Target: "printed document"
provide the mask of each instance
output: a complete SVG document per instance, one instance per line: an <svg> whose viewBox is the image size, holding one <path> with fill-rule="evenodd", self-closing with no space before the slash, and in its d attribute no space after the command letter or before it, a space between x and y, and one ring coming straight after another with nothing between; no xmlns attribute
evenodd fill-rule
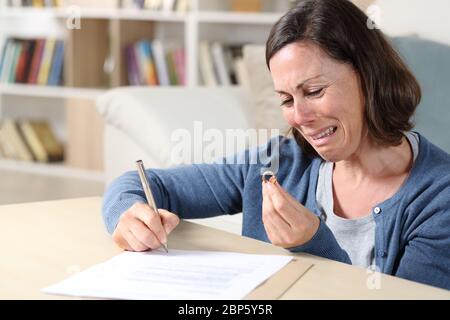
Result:
<svg viewBox="0 0 450 320"><path fill-rule="evenodd" d="M168 253L159 250L144 252L124 252L105 262L89 268L42 290L44 293L85 297L124 299L184 299L189 300L206 299L210 300L221 299L242 299L260 284L289 263L292 256L243 254L237 253L209 251L191 251L170 249Z"/></svg>

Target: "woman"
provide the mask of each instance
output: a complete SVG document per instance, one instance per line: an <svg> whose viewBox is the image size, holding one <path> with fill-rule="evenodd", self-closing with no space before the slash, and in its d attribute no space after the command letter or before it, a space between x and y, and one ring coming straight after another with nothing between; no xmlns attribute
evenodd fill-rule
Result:
<svg viewBox="0 0 450 320"><path fill-rule="evenodd" d="M266 58L285 119L292 128L294 139L281 139L278 157L277 183L261 183L262 164L204 164L148 172L158 206L164 209L160 219L147 207L137 172L130 172L117 179L106 192L103 211L106 224L118 245L127 250L139 251L158 248L178 223L178 218L196 218L243 212L243 235L269 242L295 252L304 252L364 267L375 266L382 272L424 283L450 289L450 156L418 133L410 131L413 126L410 120L420 100L420 86L379 30L367 28L367 16L347 0L306 0L285 14L273 27L266 45ZM279 142L278 138L268 143L267 148ZM254 151L248 151L244 154L249 159Z"/></svg>

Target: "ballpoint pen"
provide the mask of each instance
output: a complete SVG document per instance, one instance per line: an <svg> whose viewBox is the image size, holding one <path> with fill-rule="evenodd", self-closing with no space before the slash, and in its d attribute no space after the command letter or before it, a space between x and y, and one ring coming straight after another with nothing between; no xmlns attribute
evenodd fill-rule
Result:
<svg viewBox="0 0 450 320"><path fill-rule="evenodd" d="M148 180L145 173L145 169L142 160L137 160L136 163L138 170L138 171L143 188L148 204L152 207L155 212L160 216L158 209L149 185ZM166 243L161 243L161 244L167 253L168 253L168 248Z"/></svg>

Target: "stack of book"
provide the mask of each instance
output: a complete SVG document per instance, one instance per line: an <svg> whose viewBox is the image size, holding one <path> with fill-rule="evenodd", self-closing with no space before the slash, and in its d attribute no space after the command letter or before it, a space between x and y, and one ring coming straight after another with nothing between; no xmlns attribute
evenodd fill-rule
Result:
<svg viewBox="0 0 450 320"><path fill-rule="evenodd" d="M62 7L64 3L64 0L7 0L7 6L12 7Z"/></svg>
<svg viewBox="0 0 450 320"><path fill-rule="evenodd" d="M231 7L232 11L241 12L260 12L262 9L262 1L260 0L232 0Z"/></svg>
<svg viewBox="0 0 450 320"><path fill-rule="evenodd" d="M63 75L64 45L63 40L49 39L40 39L32 40L28 39L8 38L5 43L0 60L0 82L7 83L21 83L58 86L63 84Z"/></svg>
<svg viewBox="0 0 450 320"><path fill-rule="evenodd" d="M237 85L245 87L249 87L249 83L247 71L244 64L242 51L243 45L227 45L217 42L201 41L199 48L199 66L203 84L207 86L224 86Z"/></svg>
<svg viewBox="0 0 450 320"><path fill-rule="evenodd" d="M48 122L35 120L23 120L17 121L9 119L4 119L0 124L0 156L4 158L27 161L48 162L63 161L64 157L64 150L62 145L57 139Z"/></svg>
<svg viewBox="0 0 450 320"><path fill-rule="evenodd" d="M189 9L189 0L121 0L120 6L123 8L135 8L140 9L153 10L167 12L187 12Z"/></svg>
<svg viewBox="0 0 450 320"><path fill-rule="evenodd" d="M136 43L130 44L125 47L125 52L128 80L129 84L134 86L151 85L151 86L158 85L164 86L173 85L185 85L185 52L183 48L179 48L168 50L165 49L162 42L158 40L149 41L143 40Z"/></svg>

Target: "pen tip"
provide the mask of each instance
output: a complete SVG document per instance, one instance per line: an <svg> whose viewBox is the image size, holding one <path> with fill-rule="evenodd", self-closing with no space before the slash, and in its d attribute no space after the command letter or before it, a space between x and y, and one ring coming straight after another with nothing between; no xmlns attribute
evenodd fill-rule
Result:
<svg viewBox="0 0 450 320"><path fill-rule="evenodd" d="M167 253L168 253L168 249L167 244L162 244L163 247L166 252Z"/></svg>

